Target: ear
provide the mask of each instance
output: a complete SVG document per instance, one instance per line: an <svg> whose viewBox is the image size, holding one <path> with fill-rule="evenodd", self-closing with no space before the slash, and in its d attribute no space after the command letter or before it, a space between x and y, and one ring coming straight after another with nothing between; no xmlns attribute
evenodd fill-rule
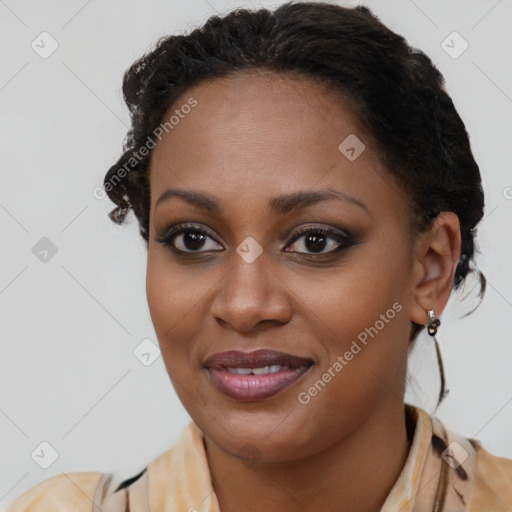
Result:
<svg viewBox="0 0 512 512"><path fill-rule="evenodd" d="M431 229L427 232L421 234L415 243L413 269L413 298L410 311L410 320L424 326L428 320L427 309L434 309L436 316L440 316L445 307L451 292L455 273L460 256L461 243L460 226L459 220L456 214L452 212L442 212L436 218Z"/></svg>

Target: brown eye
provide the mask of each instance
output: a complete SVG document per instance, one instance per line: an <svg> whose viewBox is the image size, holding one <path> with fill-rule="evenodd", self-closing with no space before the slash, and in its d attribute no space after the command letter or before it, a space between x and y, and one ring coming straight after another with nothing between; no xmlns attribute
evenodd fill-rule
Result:
<svg viewBox="0 0 512 512"><path fill-rule="evenodd" d="M182 224L173 227L156 238L157 241L168 247L173 251L180 254L199 254L211 252L219 252L224 250L221 245L216 242L213 234L207 229L194 224ZM321 227L308 227L295 233L292 244L286 247L297 246L291 250L287 248L285 252L295 252L307 255L317 255L321 256L335 253L347 248L355 243L351 235Z"/></svg>
<svg viewBox="0 0 512 512"><path fill-rule="evenodd" d="M310 227L296 233L293 239L293 244L299 247L291 251L286 252L296 252L313 255L317 254L321 255L325 254L334 253L345 248L353 244L351 237L340 232L336 232L322 227ZM300 239L301 243L297 243Z"/></svg>
<svg viewBox="0 0 512 512"><path fill-rule="evenodd" d="M200 228L195 225L180 225L172 228L165 233L157 237L157 241L177 252L188 253L216 251L219 246L221 251L223 248L214 241L210 233L206 229ZM209 239L211 242L207 243Z"/></svg>

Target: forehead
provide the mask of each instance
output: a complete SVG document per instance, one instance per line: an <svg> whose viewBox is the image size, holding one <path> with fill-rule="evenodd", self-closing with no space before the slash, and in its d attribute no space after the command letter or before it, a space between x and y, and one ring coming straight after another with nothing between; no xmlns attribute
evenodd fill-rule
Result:
<svg viewBox="0 0 512 512"><path fill-rule="evenodd" d="M361 125L350 102L331 87L313 79L265 72L247 72L202 83L190 89L177 100L164 117L164 122L174 115L173 127L165 132L153 151L150 170L152 209L161 194L170 188L198 190L214 195L232 206L245 204L248 198L266 208L269 197L306 189L333 188L359 198L370 196L379 209L379 199L389 200L393 193L399 195L389 173L380 162L373 142ZM195 103L191 110L182 106Z"/></svg>

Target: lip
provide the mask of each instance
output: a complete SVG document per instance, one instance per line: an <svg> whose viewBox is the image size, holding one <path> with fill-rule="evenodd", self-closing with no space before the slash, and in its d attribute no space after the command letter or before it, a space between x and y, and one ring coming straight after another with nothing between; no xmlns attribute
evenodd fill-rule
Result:
<svg viewBox="0 0 512 512"><path fill-rule="evenodd" d="M303 377L309 370L314 363L312 359L297 356L287 353L271 350L262 349L251 352L244 352L232 350L215 354L206 359L203 364L213 385L221 392L230 398L240 401L257 401L272 397L289 387ZM287 366L287 369L282 369L274 373L262 374L251 374L243 375L229 372L227 368L258 368L275 365Z"/></svg>
<svg viewBox="0 0 512 512"><path fill-rule="evenodd" d="M273 365L288 366L292 368L296 368L303 365L309 365L313 363L312 359L297 356L283 352L265 349L261 349L251 352L244 352L235 350L231 350L215 354L209 357L204 361L203 366L210 368L221 370L231 367L240 368L256 368Z"/></svg>

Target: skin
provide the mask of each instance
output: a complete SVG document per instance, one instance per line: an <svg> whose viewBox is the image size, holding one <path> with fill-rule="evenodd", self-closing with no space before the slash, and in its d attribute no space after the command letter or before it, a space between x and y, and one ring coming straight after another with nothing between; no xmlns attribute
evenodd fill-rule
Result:
<svg viewBox="0 0 512 512"><path fill-rule="evenodd" d="M442 212L431 230L415 237L408 228L411 214L408 198L380 162L373 142L349 108L350 104L327 86L310 79L259 72L247 72L202 83L188 90L169 110L169 114L192 97L199 103L153 149L150 171L151 209L147 272L148 305L168 374L186 410L205 436L204 443L215 492L222 512L267 510L289 512L326 510L379 511L402 469L410 446L406 433L403 400L411 322L427 323L426 309L433 307L439 317L448 300L460 251L459 223L455 213ZM263 348L274 349L313 359L314 365L302 379L272 398L255 402L237 402L223 395L211 384L202 362L210 355L230 349L249 351ZM372 326L397 302L403 307L308 404L299 403L298 394L308 390L366 328ZM329 188L341 191L366 204L366 209L348 201L328 199L284 215L269 212L268 201L276 195ZM320 227L352 233L357 243L322 258L306 244L307 235L293 240L298 227ZM183 234L174 239L175 246L189 252L181 257L156 239L172 225L186 222L211 229L203 245L185 247ZM218 198L224 212L211 214L175 196L155 206L160 194L171 188L198 191ZM355 134L367 147L355 161L349 161L337 148L349 134ZM251 264L242 259L235 249L250 235L264 250ZM341 245L330 237L319 251L327 254Z"/></svg>

